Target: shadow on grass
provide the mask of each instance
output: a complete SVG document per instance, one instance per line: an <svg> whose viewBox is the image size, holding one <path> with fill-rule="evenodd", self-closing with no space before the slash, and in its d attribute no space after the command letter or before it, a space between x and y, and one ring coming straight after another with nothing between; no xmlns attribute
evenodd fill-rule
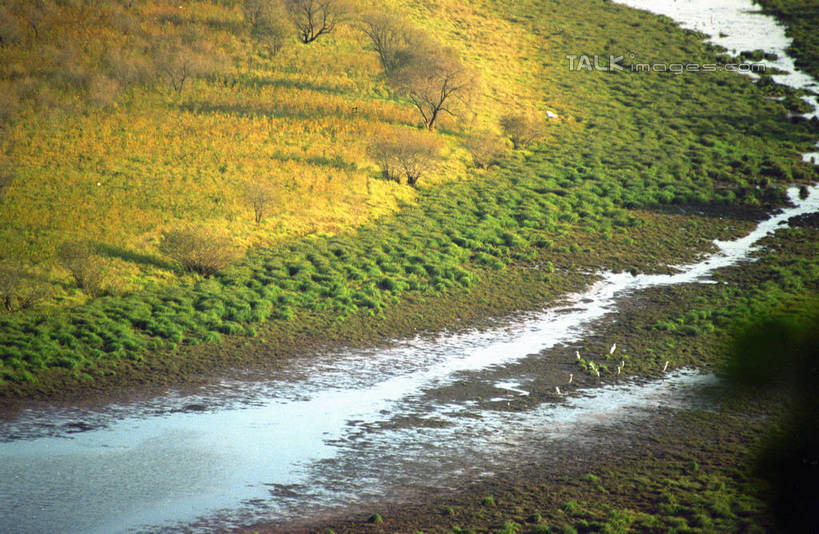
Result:
<svg viewBox="0 0 819 534"><path fill-rule="evenodd" d="M237 79L237 85L245 87L260 89L260 88L269 87L313 91L323 93L327 93L340 96L348 93L342 89L328 84L302 80L293 80L284 78L268 79L262 78L255 76L245 76Z"/></svg>
<svg viewBox="0 0 819 534"><path fill-rule="evenodd" d="M130 263L134 263L139 265L156 267L165 270L171 271L175 270L175 266L171 263L153 255L140 253L135 251L112 245L99 243L95 245L95 249L100 255L112 258L118 258Z"/></svg>
<svg viewBox="0 0 819 534"><path fill-rule="evenodd" d="M178 106L185 111L200 114L210 114L214 113L242 117L260 117L306 121L314 120L325 117L335 117L340 120L348 121L354 119L360 119L371 121L383 122L383 118L376 114L361 110L351 103L345 108L341 107L325 111L321 110L301 111L278 108L275 101L263 106L244 104L227 104L198 101L194 102L188 101ZM396 124L404 124L402 121Z"/></svg>
<svg viewBox="0 0 819 534"><path fill-rule="evenodd" d="M734 130L741 132L745 135L754 136L764 140L778 141L788 143L805 143L806 139L819 133L819 122L809 120L796 116L792 117L786 122L776 113L767 112L763 113L758 113L753 116L739 116L735 114L703 114L691 113L684 116L687 121L693 125L692 131L701 135L712 135L719 138L727 131Z"/></svg>

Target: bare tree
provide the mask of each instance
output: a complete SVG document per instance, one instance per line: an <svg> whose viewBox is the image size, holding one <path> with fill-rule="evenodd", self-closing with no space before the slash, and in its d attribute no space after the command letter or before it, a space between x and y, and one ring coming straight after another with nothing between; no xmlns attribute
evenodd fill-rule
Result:
<svg viewBox="0 0 819 534"><path fill-rule="evenodd" d="M300 40L305 44L309 44L322 35L333 31L339 22L343 20L349 9L348 4L343 0L285 0L287 9L297 28Z"/></svg>
<svg viewBox="0 0 819 534"><path fill-rule="evenodd" d="M408 33L406 21L384 10L366 12L361 18L360 29L370 40L379 57L384 73L388 76L399 67L408 47Z"/></svg>
<svg viewBox="0 0 819 534"><path fill-rule="evenodd" d="M259 225L268 211L273 199L273 193L271 188L266 184L255 182L245 184L243 193L246 200L252 208L254 212L254 219L257 225Z"/></svg>
<svg viewBox="0 0 819 534"><path fill-rule="evenodd" d="M454 105L464 100L474 87L474 80L469 72L462 64L452 49L442 47L430 38L423 36L415 36L407 49L403 50L399 67L391 73L390 80L394 87L409 100L421 115L425 126L429 130L433 130L437 119L444 113L457 117Z"/></svg>
<svg viewBox="0 0 819 534"><path fill-rule="evenodd" d="M275 55L283 48L292 29L282 2L277 0L243 0L243 10L246 22L250 23L251 34L271 55Z"/></svg>
<svg viewBox="0 0 819 534"><path fill-rule="evenodd" d="M508 114L503 116L499 122L504 132L512 142L515 149L524 148L532 142L540 138L544 135L544 128L542 120L538 119L538 113L534 112L529 114L519 113Z"/></svg>
<svg viewBox="0 0 819 534"><path fill-rule="evenodd" d="M166 78L170 86L177 94L181 93L186 82L191 79L216 73L225 69L227 62L226 57L214 48L201 43L191 46L182 43L180 39L165 40L159 44L155 56L159 58L157 62L157 68Z"/></svg>
<svg viewBox="0 0 819 534"><path fill-rule="evenodd" d="M440 151L441 146L438 140L428 134L405 130L390 136L380 136L368 146L368 152L376 161L381 168L385 178L395 181L400 184L402 177L406 178L407 184L414 187L423 173L427 170L437 157Z"/></svg>
<svg viewBox="0 0 819 534"><path fill-rule="evenodd" d="M39 39L45 28L57 12L56 4L51 0L4 0L0 6L0 47L19 41L23 38L23 28L27 26L35 40Z"/></svg>

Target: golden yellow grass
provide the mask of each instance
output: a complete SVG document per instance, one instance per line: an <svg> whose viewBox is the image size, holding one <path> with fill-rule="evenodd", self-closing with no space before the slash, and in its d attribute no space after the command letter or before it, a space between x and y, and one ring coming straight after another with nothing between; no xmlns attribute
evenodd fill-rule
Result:
<svg viewBox="0 0 819 534"><path fill-rule="evenodd" d="M174 3L153 0L134 7L129 20L153 36L181 31L167 21L171 17L197 24L200 32L232 57L235 66L221 77L189 81L180 96L163 87L125 87L110 107L98 108L70 104L76 93L40 87L36 105L27 100L3 139L3 148L17 168L17 178L9 190L0 215L0 256L36 265L53 276L62 276L53 254L63 240L88 239L141 254L158 255L156 247L161 231L191 223L222 228L244 246L273 246L281 240L312 233L331 233L350 229L397 210L402 202L414 201L414 189L378 179L376 165L365 156L368 140L420 122L413 108L391 97L373 52L351 24L306 46L294 42L274 59L260 55L247 35L231 33L220 26L243 24L239 4L229 8L203 1ZM444 0L436 3L395 1L386 3L455 48L479 79L481 99L472 103L472 112L442 123L443 133L459 128L497 130L497 118L506 111L538 105L542 82L537 66L527 60L540 43L504 17L507 6L497 1L463 2ZM74 63L92 72L106 49L118 43L126 49L130 38L103 7L72 8L59 6L46 36L0 50L7 72L17 72L17 80L59 67L42 60L52 57L54 43L66 42L81 49ZM447 148L436 168L422 178L421 185L469 177L468 156L455 134L438 133ZM242 194L244 185L254 180L271 185L275 195L269 215L258 226ZM118 262L120 275L133 281L170 276L152 265ZM24 83L16 88L24 96Z"/></svg>

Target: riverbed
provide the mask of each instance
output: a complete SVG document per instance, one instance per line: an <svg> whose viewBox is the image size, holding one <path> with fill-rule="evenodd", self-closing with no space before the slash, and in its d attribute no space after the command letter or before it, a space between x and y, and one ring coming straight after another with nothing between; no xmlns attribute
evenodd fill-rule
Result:
<svg viewBox="0 0 819 534"><path fill-rule="evenodd" d="M502 467L510 455L522 455L531 444L551 440L574 440L593 427L646 416L660 407L692 402L694 389L714 383L714 376L680 369L657 381L600 386L563 399L557 385L554 401L523 412L504 409L515 398L528 395L529 376L510 376L501 370L527 358L547 357L543 351L581 340L592 324L617 311L617 299L651 287L706 281L715 270L748 259L756 243L793 217L819 210L819 188L804 199L791 189L792 207L770 217L744 238L715 244L718 250L692 265L676 266L674 274L601 273L597 283L552 308L514 318L496 328L402 340L380 350L345 350L303 359L263 382L222 381L195 395L167 395L146 401L91 410L27 410L0 432L0 493L3 518L16 517L11 531L119 532L163 529L201 521L205 530L261 520L315 514L423 485L442 488L456 479L485 476ZM440 394L458 384L467 385L458 396ZM609 350L616 355L616 339Z"/></svg>

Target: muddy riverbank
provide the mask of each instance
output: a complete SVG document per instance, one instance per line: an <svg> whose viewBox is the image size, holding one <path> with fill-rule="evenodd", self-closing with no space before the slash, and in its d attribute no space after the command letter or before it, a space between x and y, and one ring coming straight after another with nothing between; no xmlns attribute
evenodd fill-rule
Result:
<svg viewBox="0 0 819 534"><path fill-rule="evenodd" d="M504 317L481 329L472 328L406 338L375 349L349 349L293 360L261 377L250 374L213 383L195 392L179 391L146 400L94 408L29 408L4 426L0 451L7 504L28 520L22 531L56 523L80 531L154 530L186 528L221 530L266 519L297 522L303 513L317 518L341 507L363 505L379 499L408 500L414 491L435 492L506 469L510 455L522 462L544 442L572 442L610 422L635 428L656 409L698 403L692 391L710 377L678 368L715 361L712 343L688 344L688 351L669 351L669 343L679 343L681 332L656 328L650 321L670 320L686 307L665 309L660 292L685 285L706 288L721 268L744 264L759 241L785 230L789 217L814 211L819 191L806 199L792 198L799 205L765 221L743 239L715 243L713 252L690 264L667 269L668 274L599 273L595 283L541 311ZM44 482L56 469L69 475ZM744 265L766 269L764 260ZM66 496L54 502L47 497L56 494ZM630 328L620 319L633 316ZM693 303L702 295L692 290Z"/></svg>
<svg viewBox="0 0 819 534"><path fill-rule="evenodd" d="M762 398L714 400L708 409L657 409L655 413L635 421L603 422L582 439L561 443L545 442L536 457L521 460L511 455L508 468L442 491L417 488L411 498L351 507L343 513L282 523L257 524L239 532L288 533L468 533L522 532L527 533L629 531L755 532L772 532L773 524L765 503L765 484L753 475L753 457L782 407L776 394ZM718 388L699 390L700 395L719 397L722 391ZM382 522L376 523L373 518L376 513Z"/></svg>

